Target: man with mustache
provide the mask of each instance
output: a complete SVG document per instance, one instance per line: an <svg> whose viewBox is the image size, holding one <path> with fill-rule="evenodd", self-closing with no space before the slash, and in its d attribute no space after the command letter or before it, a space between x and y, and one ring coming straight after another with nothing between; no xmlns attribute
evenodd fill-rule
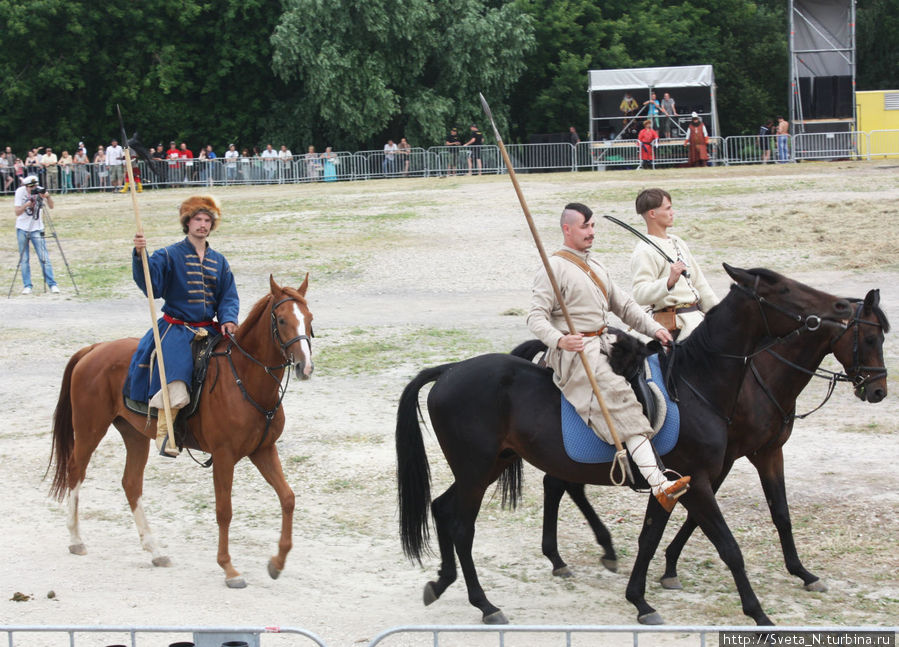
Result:
<svg viewBox="0 0 899 647"><path fill-rule="evenodd" d="M163 316L158 323L173 423L179 410L190 402L189 387L193 373L193 362L190 344L193 338L219 332L233 334L237 329L239 298L230 266L224 256L210 247L207 240L221 218L221 208L213 196L191 196L180 205L180 221L186 237L182 241L155 251L148 257L153 295L165 301L162 307ZM158 410L156 445L161 455L176 457L179 448L166 446L168 429L163 409L163 399L157 363L153 355L155 344L152 328L141 340L131 362L125 395L138 402L147 402ZM148 247L144 236L138 232L134 238L132 261L133 278L143 293L147 292L140 253Z"/></svg>
<svg viewBox="0 0 899 647"><path fill-rule="evenodd" d="M579 356L583 350L594 374L619 437L627 448L658 501L666 510L671 511L677 500L689 487L690 476L678 477L670 481L658 461L648 440L654 433L626 379L612 371L607 355L616 337L607 332L609 311L614 313L627 325L666 344L673 342L670 332L654 320L624 291L614 284L608 271L590 251L595 237L593 211L581 203L569 203L563 210L560 222L563 233L563 247L548 260L577 333L569 332L545 267L539 270L534 279L531 304L527 320L530 331L548 346L546 364L553 369L553 380L581 417L603 441L611 444L612 438Z"/></svg>

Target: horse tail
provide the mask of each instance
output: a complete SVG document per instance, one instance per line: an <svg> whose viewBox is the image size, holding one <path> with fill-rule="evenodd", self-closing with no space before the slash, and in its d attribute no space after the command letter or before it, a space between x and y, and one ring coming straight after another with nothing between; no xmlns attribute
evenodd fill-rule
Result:
<svg viewBox="0 0 899 647"><path fill-rule="evenodd" d="M423 386L438 379L453 363L422 370L406 387L399 401L396 432L397 476L400 537L404 554L411 560L420 562L423 555L428 552L429 535L428 512L431 500L430 487L430 470L419 422L421 413L418 398L419 392Z"/></svg>
<svg viewBox="0 0 899 647"><path fill-rule="evenodd" d="M521 498L523 482L522 469L523 462L521 457L516 455L514 459L499 476L498 485L502 493L501 508L515 510Z"/></svg>
<svg viewBox="0 0 899 647"><path fill-rule="evenodd" d="M58 402L54 414L51 456L44 476L46 477L55 461L55 469L53 481L50 491L50 495L60 501L65 497L70 485L68 481L68 466L74 445L74 430L72 416L71 384L73 371L81 358L94 347L90 346L79 350L71 357L64 371Z"/></svg>
<svg viewBox="0 0 899 647"><path fill-rule="evenodd" d="M509 353L514 356L523 358L532 361L537 354L547 350L547 346L541 341L537 339L531 339L520 344Z"/></svg>

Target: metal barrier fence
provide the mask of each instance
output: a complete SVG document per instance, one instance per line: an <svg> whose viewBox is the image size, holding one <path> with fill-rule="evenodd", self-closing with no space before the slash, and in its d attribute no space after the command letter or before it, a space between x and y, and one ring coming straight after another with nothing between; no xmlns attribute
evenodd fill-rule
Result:
<svg viewBox="0 0 899 647"><path fill-rule="evenodd" d="M860 137L867 138L867 133L856 131L844 132L806 133L794 135L792 139L792 155L794 161L829 159L860 159L858 141Z"/></svg>
<svg viewBox="0 0 899 647"><path fill-rule="evenodd" d="M377 150L346 152L309 153L284 159L242 156L237 158L141 160L138 164L142 188L278 184L365 180L385 178L447 176L507 172L499 150L494 144L476 147L442 146L391 151ZM867 160L899 157L899 130L810 133L781 136L733 136L725 138L709 138L709 165L730 165L821 160ZM515 170L522 172L633 169L640 167L640 143L635 140L584 141L575 146L568 143L529 144L508 144L507 149ZM0 169L0 193L11 194L25 175L36 174L41 184L55 193L122 190L126 178L123 166L89 163L45 168L34 166L18 170L7 166ZM680 138L659 140L654 147L653 168L682 166L687 163L687 149Z"/></svg>
<svg viewBox="0 0 899 647"><path fill-rule="evenodd" d="M48 634L66 634L69 647L88 645L94 647L264 647L272 641L264 641L263 636L280 635L297 636L286 641L279 640L278 644L299 645L315 644L319 647L327 647L326 643L315 634L302 628L286 627L206 627L100 626L0 626L0 633L7 633L9 647L29 647L33 644L45 647L63 643L59 642L48 643ZM81 643L76 640L79 634L88 634ZM30 642L26 636L36 635L35 642Z"/></svg>
<svg viewBox="0 0 899 647"><path fill-rule="evenodd" d="M797 644L812 645L876 645L882 647L895 647L899 626L786 626L776 627L728 626L564 625L419 625L395 627L382 631L367 643L367 647L425 645L505 646L507 637L512 635L535 638L536 642L515 640L515 644L538 645L602 645L618 646L624 644L623 636L630 636L629 644L638 647L642 638L646 645L657 645L660 636L665 636L664 644L669 647L718 645ZM99 626L0 626L0 632L8 634L8 647L27 647L25 635L37 635L38 645L48 647L47 634L65 634L70 647L79 647L78 634L88 634L83 643L98 647L222 647L264 647L276 641L280 645L314 644L323 647L328 646L319 636L302 628L286 627L176 627ZM577 641L574 636L587 636L590 640Z"/></svg>
<svg viewBox="0 0 899 647"><path fill-rule="evenodd" d="M786 626L782 627L629 625L615 626L585 626L543 625L521 626L509 625L498 627L473 625L469 626L411 626L395 627L382 632L368 643L368 647L390 647L390 638L395 636L430 635L430 644L439 647L441 638L461 634L496 634L493 644L503 647L508 634L555 635L560 639L550 642L546 640L527 644L571 646L575 635L591 635L590 640L578 644L594 646L599 645L619 646L625 644L621 635L631 635L630 645L639 646L641 637L647 639L645 645L655 645L659 635L666 635L665 645L696 645L706 647L712 637L711 644L740 646L768 644L815 645L875 645L895 647L897 627L840 627ZM833 638L848 637L853 635L861 636L858 641L842 640L826 640L827 635ZM429 644L422 641L415 645ZM477 645L488 645L484 642ZM456 643L468 645L472 643Z"/></svg>
<svg viewBox="0 0 899 647"><path fill-rule="evenodd" d="M877 159L895 158L899 157L899 130L876 130L868 133L867 141L859 143L865 144L865 152L868 160Z"/></svg>

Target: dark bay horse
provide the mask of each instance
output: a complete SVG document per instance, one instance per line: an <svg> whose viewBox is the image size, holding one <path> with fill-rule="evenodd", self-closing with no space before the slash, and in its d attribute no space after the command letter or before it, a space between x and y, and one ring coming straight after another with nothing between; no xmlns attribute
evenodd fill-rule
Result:
<svg viewBox="0 0 899 647"><path fill-rule="evenodd" d="M275 443L284 427L282 378L285 370L294 369L300 379L309 379L313 370L311 343L313 318L306 300L308 273L300 288L281 287L270 276L270 291L253 307L232 338L221 339L211 360L197 413L187 421L188 439L186 446L208 452L212 457L217 521L219 529L217 561L225 571L226 583L231 588L244 588L245 582L230 560L228 535L232 512L231 495L234 466L241 459L248 456L279 497L282 513L282 523L277 555L270 559L267 570L273 579L280 575L292 545L292 522L295 498L285 479ZM94 344L75 353L66 366L54 419L53 448L49 469L56 463L51 494L61 501L68 495L67 525L70 533L70 553L87 554L79 529L78 508L81 488L90 458L111 424L116 427L125 442L126 456L122 484L136 523L143 548L152 554L152 563L157 566L170 566L149 528L141 501L144 471L156 426L156 421L125 409L122 392L130 361L139 341L135 337Z"/></svg>
<svg viewBox="0 0 899 647"><path fill-rule="evenodd" d="M889 332L889 322L879 306L879 290L870 290L864 300L851 300L854 314L843 324L825 322L820 328L774 346L763 340L747 364L736 408L729 417L728 444L724 467L714 485L716 493L735 460L745 456L757 469L772 519L778 531L787 571L802 579L805 589L812 591L826 591L824 583L804 567L799 558L793 537L783 471L783 446L790 437L795 419L809 414L797 415L795 409L798 396L815 375L830 381L829 395L837 381L850 381L859 400L878 403L887 396L886 371L883 356L884 333ZM564 493L568 493L584 515L605 552L601 562L608 568L614 566L616 558L610 535L585 496L583 484L567 482L547 474L544 478L544 519L542 549L553 565L553 575L570 576L570 571L558 552L557 525L559 503ZM660 581L665 588L681 589L676 570L678 557L697 524L690 517L666 549L666 570ZM511 354L528 358L546 349L538 340L519 345ZM820 364L829 352L842 364L845 375L822 371ZM642 356L655 351L644 350Z"/></svg>
<svg viewBox="0 0 899 647"><path fill-rule="evenodd" d="M561 438L559 393L547 371L521 358L503 354L491 354L423 370L404 389L398 408L396 438L400 539L407 557L420 561L428 546L428 507L433 515L442 560L437 580L425 584L424 604L433 603L457 577L454 552L458 554L471 604L480 609L484 623L507 623L504 613L488 600L478 580L471 553L476 519L485 491L496 479L505 478L513 497L521 482L514 471L520 457L544 472L574 482L610 485L610 465L584 465L567 458ZM667 467L692 476L691 490L679 499L708 537L734 577L744 612L759 624L770 624L747 578L741 552L717 505L713 486L725 465L728 435L727 425L717 411L731 411L736 405L744 363L736 359L748 355L763 338L801 334L820 325L822 320L842 321L852 316L850 303L765 269L743 270L724 265L735 282L726 298L708 314L704 322L679 349L676 369L680 380L689 382L696 390L680 388L681 431L678 446L664 458ZM645 600L646 573L670 515L650 496L638 549L625 597L636 606L640 623L659 624L662 618ZM452 486L431 502L430 472L417 414L419 390L435 381L426 401L432 427L455 479Z"/></svg>

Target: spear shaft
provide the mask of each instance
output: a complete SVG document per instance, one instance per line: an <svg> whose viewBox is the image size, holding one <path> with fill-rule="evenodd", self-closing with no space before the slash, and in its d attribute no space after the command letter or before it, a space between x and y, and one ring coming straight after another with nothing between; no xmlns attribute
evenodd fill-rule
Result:
<svg viewBox="0 0 899 647"><path fill-rule="evenodd" d="M496 125L490 108L484 96L480 94L481 104L492 126L496 140L524 214L542 262L549 279L556 300L559 304L570 334L576 334L577 332L563 298L551 266L520 186L512 163ZM603 397L585 352L581 350L578 354L613 440L616 450L616 455L611 468L610 477L613 483L624 484L626 479L633 483L634 481L627 456ZM617 480L614 476L616 465L621 472L622 478Z"/></svg>
<svg viewBox="0 0 899 647"><path fill-rule="evenodd" d="M167 423L168 434L167 447L176 448L170 402L165 371L161 342L154 301L154 297L147 252L145 247L140 250L139 255L141 259L154 339L163 403L163 414ZM125 162L136 225L138 234L143 235L143 228L137 199L130 152L128 141L120 108L117 103L116 107L124 146Z"/></svg>

